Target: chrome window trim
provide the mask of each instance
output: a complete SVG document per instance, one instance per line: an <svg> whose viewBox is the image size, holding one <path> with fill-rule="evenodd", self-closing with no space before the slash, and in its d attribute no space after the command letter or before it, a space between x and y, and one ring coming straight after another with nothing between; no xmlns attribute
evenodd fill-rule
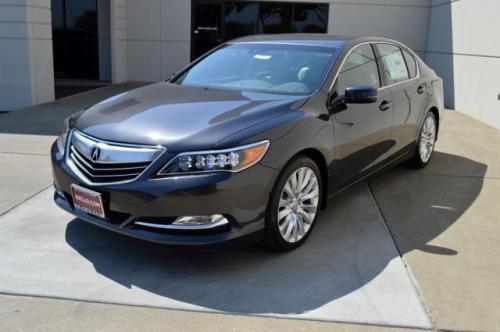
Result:
<svg viewBox="0 0 500 332"><path fill-rule="evenodd" d="M389 85L385 85L376 89L379 91L388 88L393 87L397 85L410 82L421 78L420 65L415 56L414 52L406 47L393 43L386 41L368 41L357 44L349 50L342 60L338 70L335 75L329 88L328 93L331 93L334 86L337 80L341 70L350 54L359 47L369 44L370 45L383 44L387 44L406 50L414 59L416 63L417 67L417 74L414 78L410 78L407 80L395 83ZM378 60L376 54L374 54L376 59ZM382 76L378 78L382 81Z"/></svg>
<svg viewBox="0 0 500 332"><path fill-rule="evenodd" d="M420 66L415 56L414 52L407 48L408 47L398 45L394 43L383 41L381 42L373 42L372 44L376 46L378 44L386 44L397 47L398 48L405 51L411 56L412 56L416 64L417 68L417 72L415 77L411 78L410 77L406 80L387 85L382 88L386 88L391 87L398 85L398 84L407 83L421 78L420 70ZM405 64L407 69L408 75L410 74L407 66L406 59L404 59L404 55L402 52L403 59L405 60Z"/></svg>
<svg viewBox="0 0 500 332"><path fill-rule="evenodd" d="M167 151L166 147L158 145L147 145L131 144L112 142L95 138L89 135L81 133L82 132L72 129L69 133L67 139L65 150L65 155L64 159L65 163L78 178L87 185L99 187L129 183L135 181L142 175L152 168L158 159ZM149 165L145 167L143 171L139 173L136 177L130 179L119 181L113 181L101 183L91 181L75 164L73 160L70 155L71 153L72 139L75 132L88 137L93 140L104 143L108 145L112 145L124 147L137 148L147 148L149 149L156 148L159 152L154 159L150 161ZM112 163L105 163L108 165L112 165Z"/></svg>

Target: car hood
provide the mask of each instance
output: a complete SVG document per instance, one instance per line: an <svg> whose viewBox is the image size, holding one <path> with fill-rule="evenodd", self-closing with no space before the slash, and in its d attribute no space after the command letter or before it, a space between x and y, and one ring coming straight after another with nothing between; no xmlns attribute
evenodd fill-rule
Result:
<svg viewBox="0 0 500 332"><path fill-rule="evenodd" d="M91 107L81 114L74 124L74 128L94 137L109 141L127 143L157 145L164 145L171 151L218 147L218 143L223 139L249 127L253 126L302 106L308 97L269 94L253 92L215 89L177 85L164 82L150 85L123 93L107 99Z"/></svg>

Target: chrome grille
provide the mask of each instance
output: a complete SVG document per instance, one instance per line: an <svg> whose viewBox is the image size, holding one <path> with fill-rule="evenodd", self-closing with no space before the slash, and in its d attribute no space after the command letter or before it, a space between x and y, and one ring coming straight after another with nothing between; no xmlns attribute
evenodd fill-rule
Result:
<svg viewBox="0 0 500 332"><path fill-rule="evenodd" d="M71 136L71 142L68 149L69 160L68 164L78 170L84 180L94 184L123 182L132 181L144 172L149 165L163 152L162 148L155 147L122 145L122 144L104 142L74 130Z"/></svg>

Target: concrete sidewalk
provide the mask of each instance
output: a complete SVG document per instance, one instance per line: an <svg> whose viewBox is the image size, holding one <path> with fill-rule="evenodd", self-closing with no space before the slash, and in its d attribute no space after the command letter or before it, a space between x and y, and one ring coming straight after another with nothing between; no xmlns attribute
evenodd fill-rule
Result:
<svg viewBox="0 0 500 332"><path fill-rule="evenodd" d="M368 211L364 197L369 192L362 186L335 200L304 249L276 260L295 266L294 260L308 261L310 257L325 259L333 252L332 259L316 266L317 259L310 262L308 270L328 286L311 291L307 306L310 312L318 298L334 299L331 310L322 312L331 320L338 320L345 308L352 310L350 321L379 324L373 317L384 317L384 311L364 316L364 322L356 317L363 314L363 305L372 311L385 308L392 310L391 294L377 295L383 284L396 297L400 295L393 286L408 272L403 270L391 274L387 268L399 259L397 248L413 277L435 328L447 330L496 330L500 324L500 242L496 239L500 229L500 132L457 112L446 112L435 156L428 168L418 171L397 167L370 181L369 186L396 242L396 248L389 236L381 236L368 255L355 256L366 260L360 265L348 265L349 254L367 252L359 247L361 239L369 243L379 228L367 227L364 232L357 231L354 221L363 219L347 211ZM90 290L94 297L86 298L101 300L107 289L126 286L135 295L142 289L163 297L154 301L163 301L171 294L188 304L207 304L206 292L189 296L155 288L153 274L131 270L122 274L113 272L114 268L122 271L117 261L109 266L111 258L120 261L125 250L124 243L135 242L71 219L62 225L55 215L64 213L48 205L40 210L29 206L44 196L52 182L48 154L50 145L61 130L62 120L70 114L107 97L141 84L124 84L100 89L47 104L0 116L0 223L4 228L3 247L26 253L19 257L27 265L4 264L2 286L11 285L21 294L44 295L35 291L40 280L49 280L56 266L46 270L46 276L36 268L41 262L29 262L30 240L37 244L34 250L44 257L65 257L67 267L89 265L77 291ZM158 330L162 328L184 330L200 329L209 330L292 330L374 330L374 326L361 326L270 318L263 318L133 307L17 296L0 296L0 330L65 330L102 329L117 330L127 324L133 329ZM257 248L250 248L236 255L247 258L240 263L243 267L260 262L266 272L266 256ZM45 296L72 298L71 281L67 286L50 285L55 291ZM137 257L149 258L150 262L167 257L169 253L153 256L155 250L141 249ZM265 313L266 304L256 301L257 307L250 305L245 311ZM227 312L229 305L220 300L209 304ZM102 244L108 241L114 242L112 251L103 250ZM288 306L291 312L304 305L291 301ZM383 252L390 253L391 259L380 265ZM58 227L53 235L46 232L51 223ZM63 275L52 275L53 279L63 284ZM149 246L140 242L132 245L142 249ZM182 268L183 260L174 260L178 269ZM260 276L254 270L243 274ZM219 286L209 278L214 291ZM388 326L394 319L385 315ZM171 282L177 280L175 274L170 273ZM36 227L33 231L23 232L27 227ZM337 288L330 284L328 278L335 281ZM117 301L117 297L109 297L109 302ZM144 277L130 279L131 274ZM33 214L42 217L36 222ZM31 265L33 269L31 277L28 270ZM276 306L275 313L284 309ZM235 288L236 293L246 290ZM337 239L328 244L327 239ZM297 273L299 279L306 276Z"/></svg>
<svg viewBox="0 0 500 332"><path fill-rule="evenodd" d="M68 300L0 295L0 331L38 331L42 332L51 331L105 331L109 332L140 331L154 332L158 331L179 332L192 331L215 332L253 332L257 331L270 332L333 332L362 332L369 331L378 332L387 331L388 327L383 327L302 320L254 317L234 315L183 311L142 307L74 301ZM409 329L390 328L390 332L403 332Z"/></svg>
<svg viewBox="0 0 500 332"><path fill-rule="evenodd" d="M435 154L429 166L423 170L416 171L402 167L387 171L370 182L375 198L404 257L419 284L423 298L433 321L439 329L470 331L474 330L499 331L500 325L500 132L458 112L446 112L443 120Z"/></svg>
<svg viewBox="0 0 500 332"><path fill-rule="evenodd" d="M144 83L137 83L120 84L99 89L51 102L8 113L0 114L0 174L0 215L52 184L52 180L49 157L51 145L62 130L64 119L74 113L104 99L142 85Z"/></svg>

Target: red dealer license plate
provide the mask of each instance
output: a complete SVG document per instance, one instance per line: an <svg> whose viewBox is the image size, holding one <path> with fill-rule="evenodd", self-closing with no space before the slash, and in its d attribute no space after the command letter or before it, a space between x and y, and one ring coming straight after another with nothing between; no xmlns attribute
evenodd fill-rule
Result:
<svg viewBox="0 0 500 332"><path fill-rule="evenodd" d="M72 184L71 189L73 200L75 207L87 213L97 216L101 218L105 218L105 214L103 205L102 200L102 195L99 193L79 186L75 184Z"/></svg>

